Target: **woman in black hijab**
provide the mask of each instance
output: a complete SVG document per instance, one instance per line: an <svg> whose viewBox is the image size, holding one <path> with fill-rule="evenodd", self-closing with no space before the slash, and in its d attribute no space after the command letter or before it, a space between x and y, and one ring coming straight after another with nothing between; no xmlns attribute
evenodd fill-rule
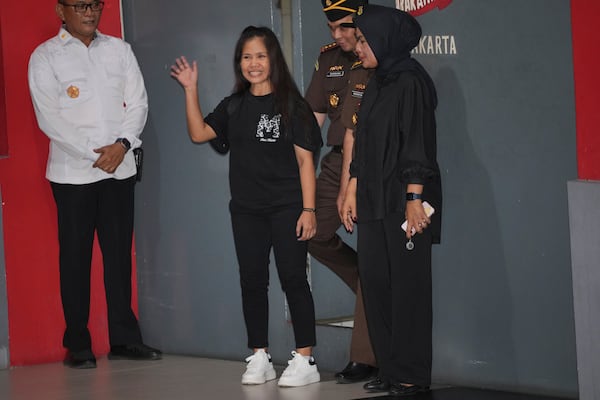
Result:
<svg viewBox="0 0 600 400"><path fill-rule="evenodd" d="M345 226L351 232L356 221L360 224L358 239L359 267L370 335L379 367L379 378L364 385L368 391L389 391L390 395L401 396L429 390L431 375L431 339L432 317L431 284L431 244L439 243L441 226L441 186L439 169L436 158L436 127L434 111L437 104L436 90L430 77L421 65L411 57L410 51L417 45L421 35L421 29L417 21L407 13L391 8L367 4L354 20L358 42L356 51L365 68L375 68L375 75L370 81L364 94L358 118L355 156L351 166L351 179L343 209ZM427 202L435 211L433 215L428 214ZM406 219L405 232L401 226Z"/></svg>

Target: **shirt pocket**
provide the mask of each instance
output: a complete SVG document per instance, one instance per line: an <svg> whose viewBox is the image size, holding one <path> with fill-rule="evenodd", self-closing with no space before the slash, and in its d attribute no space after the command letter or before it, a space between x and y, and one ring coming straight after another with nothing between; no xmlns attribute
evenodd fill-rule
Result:
<svg viewBox="0 0 600 400"><path fill-rule="evenodd" d="M324 88L329 92L339 92L343 90L347 87L349 80L348 76L348 72L340 66L332 66L329 70L325 75L324 82Z"/></svg>
<svg viewBox="0 0 600 400"><path fill-rule="evenodd" d="M337 109L345 97L346 91L347 93L348 80L347 76L344 75L339 77L326 78L325 85L328 107L330 109ZM335 71L339 73L344 73L344 71Z"/></svg>
<svg viewBox="0 0 600 400"><path fill-rule="evenodd" d="M65 64L66 65L57 64L56 71L59 89L58 98L60 111L61 115L75 124L79 122L89 121L90 116L95 115L95 109L89 84L85 70L79 68L75 68L71 65Z"/></svg>
<svg viewBox="0 0 600 400"><path fill-rule="evenodd" d="M111 123L120 124L124 118L125 112L125 91L127 83L126 67L122 57L118 55L104 55L102 65L106 78L102 90L104 94L103 100L104 114L104 118Z"/></svg>
<svg viewBox="0 0 600 400"><path fill-rule="evenodd" d="M106 84L108 88L115 90L119 93L123 93L124 88L126 79L126 75L125 66L123 60L118 56L113 55L109 55L105 57L103 64L107 79Z"/></svg>

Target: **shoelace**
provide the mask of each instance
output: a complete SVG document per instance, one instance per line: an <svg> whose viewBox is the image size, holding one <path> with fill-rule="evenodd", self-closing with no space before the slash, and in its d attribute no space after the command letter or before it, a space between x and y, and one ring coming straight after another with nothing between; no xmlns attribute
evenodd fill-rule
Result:
<svg viewBox="0 0 600 400"><path fill-rule="evenodd" d="M294 351L291 352L291 353L293 357L291 360L288 360L288 368L286 368L286 373L289 370L290 373L295 372L304 360L304 357Z"/></svg>
<svg viewBox="0 0 600 400"><path fill-rule="evenodd" d="M244 360L248 363L247 368L249 370L258 369L259 367L259 363L257 353L254 354L249 356Z"/></svg>

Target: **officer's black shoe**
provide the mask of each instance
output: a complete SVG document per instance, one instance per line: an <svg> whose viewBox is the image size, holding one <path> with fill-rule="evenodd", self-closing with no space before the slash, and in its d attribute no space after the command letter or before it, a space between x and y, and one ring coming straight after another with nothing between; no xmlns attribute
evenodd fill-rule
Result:
<svg viewBox="0 0 600 400"><path fill-rule="evenodd" d="M367 392L375 393L380 392L387 392L391 389L390 388L391 385L389 381L378 377L378 378L375 379L364 384L363 387Z"/></svg>
<svg viewBox="0 0 600 400"><path fill-rule="evenodd" d="M391 384L389 391L389 395L397 397L413 395L422 392L427 392L431 389L427 386L411 385L410 386L399 384Z"/></svg>
<svg viewBox="0 0 600 400"><path fill-rule="evenodd" d="M96 368L96 360L91 350L83 350L81 351L75 351L77 352L69 351L68 350L67 355L64 361L64 365L76 369L89 369Z"/></svg>
<svg viewBox="0 0 600 400"><path fill-rule="evenodd" d="M108 355L108 359L113 360L125 359L126 360L158 360L162 359L162 352L144 344L140 343L141 344L121 345L115 346L111 346L111 350Z"/></svg>
<svg viewBox="0 0 600 400"><path fill-rule="evenodd" d="M353 362L351 360L343 370L335 374L335 378L337 382L341 384L361 382L370 379L377 374L377 368L366 364Z"/></svg>

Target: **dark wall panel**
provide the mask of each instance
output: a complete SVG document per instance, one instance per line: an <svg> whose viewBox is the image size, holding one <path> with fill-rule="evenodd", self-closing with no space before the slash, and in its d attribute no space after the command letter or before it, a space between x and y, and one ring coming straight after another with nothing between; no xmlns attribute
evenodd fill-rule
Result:
<svg viewBox="0 0 600 400"><path fill-rule="evenodd" d="M455 0L442 10L435 8L419 16L426 37L415 53L435 79L439 96L438 121L439 159L443 175L445 197L443 243L434 250L434 381L575 396L577 389L566 182L576 176L573 77L569 1L545 0L490 2ZM231 62L233 44L243 25L265 24L279 28L278 12L271 2L197 3L174 0L166 7L159 1L125 0L126 37L134 46L148 85L151 111L144 137L146 163L144 180L138 187L137 236L141 320L147 335L167 351L239 359L246 353L237 270L228 215L227 159L215 154L207 145L192 145L186 136L182 91L167 74L174 57L183 54L200 61L200 90L203 109L208 112L231 90L232 82ZM320 8L312 1L297 0L293 3L295 73L300 83L307 84L319 47L330 40ZM342 312L352 309L353 299L348 290L326 270L313 261L313 281L317 313ZM275 272L271 273L271 347L277 362L285 360L294 343ZM317 354L332 354L332 359L319 360L323 368L338 368L349 343L320 333Z"/></svg>
<svg viewBox="0 0 600 400"><path fill-rule="evenodd" d="M435 375L442 381L571 395L576 393L577 383L570 266L570 253L566 182L576 176L575 121L569 2L564 0L491 2L472 1L455 1L443 11L434 10L420 17L426 36L452 35L456 45L456 54L422 52L417 56L431 73L439 90L438 127L439 162L442 168L445 200L443 242L435 251Z"/></svg>

